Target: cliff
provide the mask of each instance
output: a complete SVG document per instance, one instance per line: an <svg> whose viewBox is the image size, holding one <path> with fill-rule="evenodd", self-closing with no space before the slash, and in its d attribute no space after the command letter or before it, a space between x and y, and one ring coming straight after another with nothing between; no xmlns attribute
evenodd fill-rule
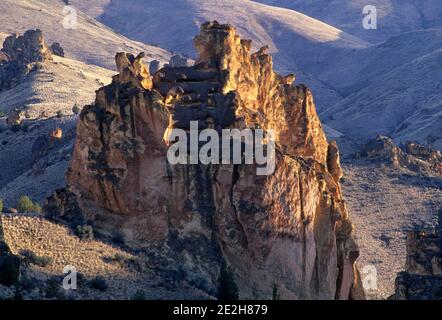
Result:
<svg viewBox="0 0 442 320"><path fill-rule="evenodd" d="M151 76L142 62L143 56L119 53L116 58L118 72L111 84L98 90L95 103L84 108L79 119L76 144L67 177L69 189L58 192L48 203L52 216L79 215L103 233L111 235L116 232L123 234L127 244L164 257L209 281L208 291L214 292L221 265L226 262L231 266L242 297L269 298L275 285L284 299L356 299L365 297L355 262L360 253L352 235L353 230L342 194L339 179L342 175L336 144L327 142L315 109L312 92L303 85L293 85L294 75L280 76L273 71L272 60L265 47L251 55L251 41L240 39L233 27L211 22L203 25L194 43L200 56L191 67L164 67ZM199 129L213 128L219 132L225 128L261 128L267 131L274 130L277 149L275 171L269 175L256 175L257 164L171 164L167 161L168 137L173 128L189 130L190 120L198 121Z"/></svg>

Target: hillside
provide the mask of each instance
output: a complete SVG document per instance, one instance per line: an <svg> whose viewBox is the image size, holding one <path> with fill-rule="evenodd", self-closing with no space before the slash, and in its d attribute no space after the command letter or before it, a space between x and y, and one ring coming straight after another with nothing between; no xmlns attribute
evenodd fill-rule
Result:
<svg viewBox="0 0 442 320"><path fill-rule="evenodd" d="M31 72L19 86L0 92L0 111L7 113L13 109L24 111L29 118L26 131L22 130L16 132L3 128L5 120L0 118L1 128L0 133L0 198L5 200L5 205L14 206L17 199L22 195L28 195L41 202L52 192L53 188L64 186L64 174L68 163L73 140L75 136L76 116L72 116L74 104L81 108L95 100L95 90L104 85L109 83L115 72L95 66L89 65L70 59L53 56L53 61L42 62L40 70ZM54 149L54 153L43 156L39 165L33 157L36 151L34 145L38 138L49 136L56 128L61 128L63 132L63 144ZM44 154L46 146L42 146L40 151ZM62 117L56 117L57 113L61 113Z"/></svg>
<svg viewBox="0 0 442 320"><path fill-rule="evenodd" d="M63 26L64 13L63 15L64 2L60 0L29 0L25 1L5 0L0 1L0 10L2 18L0 21L0 32L5 34L22 33L27 30L39 28L43 31L48 43L59 42L65 50L66 56L73 59L100 66L110 69L114 68L114 56L117 51L124 51L136 53L143 51L146 52L146 60L156 59L164 62L169 60L170 53L163 49L131 40L114 32L108 27L102 24L78 10L77 11L77 29L65 29Z"/></svg>
<svg viewBox="0 0 442 320"><path fill-rule="evenodd" d="M406 231L418 229L430 230L436 226L438 213L442 207L442 183L440 178L419 176L402 168L394 169L387 165L362 159L358 160L346 160L343 164L344 175L343 182L343 189L356 229L356 238L361 250L359 265L362 271L365 266L375 266L377 273L377 290L368 292L369 297L373 299L385 299L394 293L394 281L396 274L404 269L406 258L406 248L405 241Z"/></svg>
<svg viewBox="0 0 442 320"><path fill-rule="evenodd" d="M130 252L120 245L98 238L94 240L82 241L65 226L50 222L37 216L27 215L1 215L0 220L0 228L3 227L5 241L9 246L13 254L27 257L31 253L48 261L48 265L38 265L31 263L22 266L23 278L30 285L21 291L25 299L37 300L42 299L72 299L101 300L116 299L120 300L139 299L208 299L207 295L195 288L192 283L193 279L189 277L178 282L173 281L174 271L170 271L169 275L156 273L154 266L158 261L146 254ZM78 290L64 291L59 283L63 276L63 269L68 265L75 266L78 276ZM15 294L13 290L0 285L0 299L10 298ZM90 282L98 277L105 284L97 289ZM55 280L57 284L55 288L51 283Z"/></svg>
<svg viewBox="0 0 442 320"><path fill-rule="evenodd" d="M297 77L296 82L305 83L312 88L321 118L328 125L355 139L357 143L364 142L380 134L394 135L398 142L412 138L437 148L441 147L442 134L437 126L439 110L438 82L440 71L439 65L429 71L434 77L428 77L420 66L438 57L437 51L442 47L442 29L433 28L440 25L442 10L440 2L431 1L419 4L409 1L403 2L379 0L372 3L378 7L379 30L365 30L361 27L363 2L335 0L327 2L319 1L303 1L265 0L261 1L231 0L222 2L193 0L177 1L99 1L91 5L88 1L74 0L75 4L107 25L133 39L157 43L163 47L193 55L191 44L192 35L200 22L212 19L230 23L238 28L238 32L244 37L252 39L256 47L269 43L274 58L275 68L283 73L294 72ZM168 24L162 16L167 13L181 26L178 30ZM371 45L353 36L351 32L360 37L379 44ZM403 78L408 80L396 81Z"/></svg>
<svg viewBox="0 0 442 320"><path fill-rule="evenodd" d="M366 140L380 134L393 136L399 143L408 140L415 140L439 149L442 149L442 124L441 120L442 100L442 91L440 85L442 81L442 66L440 62L442 58L442 50L439 49L415 59L396 68L391 71L379 76L360 90L350 95L335 105L324 111L321 115L327 124L340 131L357 139Z"/></svg>
<svg viewBox="0 0 442 320"><path fill-rule="evenodd" d="M368 2L364 0L328 0L330 1L316 0L304 1L302 0L254 0L269 5L282 7L298 11L314 18L325 22L372 43L379 43L387 40L402 33L420 29L425 29L437 27L442 27L442 2L438 0L427 0L423 1L407 0L375 0ZM376 6L378 15L378 30L365 30L362 26L362 22L363 16L362 11L365 5L372 5Z"/></svg>

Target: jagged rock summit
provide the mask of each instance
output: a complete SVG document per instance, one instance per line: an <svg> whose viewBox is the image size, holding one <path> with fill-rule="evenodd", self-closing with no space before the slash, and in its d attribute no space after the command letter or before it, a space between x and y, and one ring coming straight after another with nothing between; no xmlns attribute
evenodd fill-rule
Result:
<svg viewBox="0 0 442 320"><path fill-rule="evenodd" d="M199 277L206 282L204 288L210 295L216 295L217 280L221 266L225 261L231 267L242 298L270 298L275 285L283 299L363 299L364 294L356 264L359 251L352 234L353 230L338 181L342 174L337 146L327 142L316 112L312 94L306 86L293 85L294 75L280 76L273 71L272 60L265 47L251 55L251 41L240 39L233 27L215 22L207 22L194 42L200 57L191 67L164 67L151 76L142 62L142 57L119 52L116 59L119 73L111 84L98 90L95 103L84 108L79 119L75 149L67 176L69 189L57 191L46 207L51 209L51 217L80 215L104 234L122 233L128 245L140 248L167 259L169 266ZM225 128L262 128L267 131L274 130L277 148L275 171L269 176L256 175L256 164L171 165L167 160L168 136L173 128L189 129L190 120L198 121L199 129L213 128L219 131ZM155 264L158 269L166 268L165 264Z"/></svg>

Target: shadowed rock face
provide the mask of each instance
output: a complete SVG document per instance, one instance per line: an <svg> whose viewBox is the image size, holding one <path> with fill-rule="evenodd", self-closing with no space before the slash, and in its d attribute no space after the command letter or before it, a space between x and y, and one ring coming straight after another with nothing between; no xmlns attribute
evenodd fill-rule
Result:
<svg viewBox="0 0 442 320"><path fill-rule="evenodd" d="M352 228L339 183L341 173L338 150L334 144L329 147L317 116L311 91L306 87L293 85L294 75L280 76L272 71L272 60L264 48L252 55L250 41L240 39L232 27L212 22L203 25L194 42L200 56L193 67L162 68L151 76L138 57L122 53L117 55L118 74L110 85L98 90L95 104L83 108L78 125L76 145L67 179L86 218L104 232L123 232L130 245L154 250L159 255L172 257L176 263L209 280L211 288L216 288L216 281L222 261L227 261L232 267L242 297L269 298L275 284L283 298L318 299L343 299L364 297L355 263L359 253L352 236ZM256 165L170 165L166 159L168 135L173 128L188 129L190 120L198 121L200 130L209 127L219 130L226 128L261 128L275 131L277 147L275 172L267 176L256 176Z"/></svg>
<svg viewBox="0 0 442 320"><path fill-rule="evenodd" d="M390 298L398 300L442 300L442 263L441 248L442 240L439 233L439 232L429 234L423 231L412 231L407 234L407 257L405 267L405 271L399 273L395 282L395 294Z"/></svg>
<svg viewBox="0 0 442 320"><path fill-rule="evenodd" d="M2 220L0 216L0 285L11 286L17 283L20 275L20 259L16 256L12 254L8 246L4 240Z"/></svg>

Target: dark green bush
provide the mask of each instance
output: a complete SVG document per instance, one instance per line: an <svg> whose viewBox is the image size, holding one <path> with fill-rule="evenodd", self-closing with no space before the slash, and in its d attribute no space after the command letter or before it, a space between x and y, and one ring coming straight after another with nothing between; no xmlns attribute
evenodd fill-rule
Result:
<svg viewBox="0 0 442 320"><path fill-rule="evenodd" d="M135 294L132 296L131 300L139 301L142 300L146 300L145 294L143 290L137 290Z"/></svg>
<svg viewBox="0 0 442 320"><path fill-rule="evenodd" d="M91 288L97 290L105 292L108 288L108 286L105 279L102 277L98 276L91 280L89 284Z"/></svg>
<svg viewBox="0 0 442 320"><path fill-rule="evenodd" d="M230 268L224 262L221 267L220 274L218 278L218 293L217 298L220 300L238 300L239 296L239 292L238 287L234 279L234 275Z"/></svg>
<svg viewBox="0 0 442 320"><path fill-rule="evenodd" d="M117 232L113 234L112 238L112 242L118 245L124 245L125 243L125 241L124 234L120 232Z"/></svg>
<svg viewBox="0 0 442 320"><path fill-rule="evenodd" d="M82 241L86 241L93 240L94 238L94 234L92 226L88 225L84 225L82 226L80 225L76 227L75 233Z"/></svg>
<svg viewBox="0 0 442 320"><path fill-rule="evenodd" d="M46 298L51 299L64 300L65 298L64 292L62 290L61 284L62 282L60 278L56 276L52 276L54 277L49 278L46 284L45 293Z"/></svg>
<svg viewBox="0 0 442 320"><path fill-rule="evenodd" d="M79 105L75 104L72 109L72 111L74 114L78 114L82 111L81 110L78 106Z"/></svg>
<svg viewBox="0 0 442 320"><path fill-rule="evenodd" d="M6 286L11 286L17 283L19 278L20 272L20 262L19 258L11 255L6 255L4 256L0 256L0 284Z"/></svg>
<svg viewBox="0 0 442 320"><path fill-rule="evenodd" d="M36 265L42 267L46 267L52 263L52 258L47 256L39 256L32 251L27 249L20 251L20 255L23 257L25 262Z"/></svg>
<svg viewBox="0 0 442 320"><path fill-rule="evenodd" d="M34 203L29 197L24 195L20 197L17 203L17 208L18 212L23 213L27 213L31 212L41 214L42 210L41 206L36 202Z"/></svg>
<svg viewBox="0 0 442 320"><path fill-rule="evenodd" d="M280 300L280 297L278 288L276 284L273 285L272 294L272 300Z"/></svg>

